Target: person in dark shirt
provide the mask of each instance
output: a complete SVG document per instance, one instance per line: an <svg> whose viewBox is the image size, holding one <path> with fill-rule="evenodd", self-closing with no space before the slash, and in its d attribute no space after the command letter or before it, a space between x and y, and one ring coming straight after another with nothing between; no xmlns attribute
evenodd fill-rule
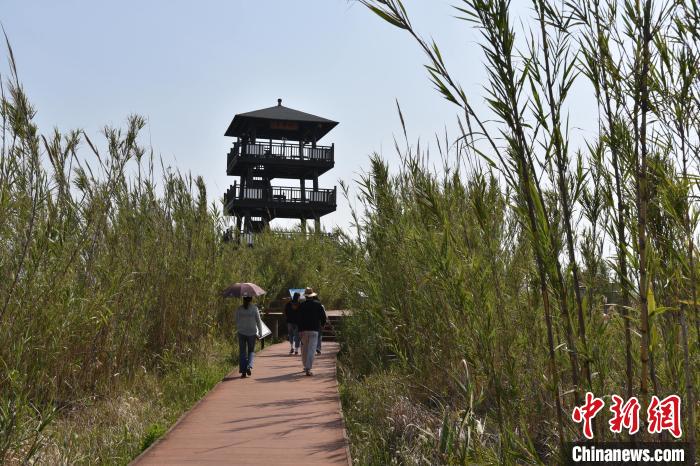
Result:
<svg viewBox="0 0 700 466"><path fill-rule="evenodd" d="M305 301L299 306L297 323L301 337L302 347L302 360L305 372L307 376L313 375L311 370L313 365L317 343L321 329L326 323L327 318L324 307L318 300L314 299L317 295L312 288L306 288L304 293Z"/></svg>
<svg viewBox="0 0 700 466"><path fill-rule="evenodd" d="M323 332L323 324L322 327L318 335L316 349L316 355L322 354L321 353L322 342ZM317 294L314 296L309 298L309 299L314 300L318 302L320 302L318 295ZM325 315L325 308L326 307L321 304L324 313Z"/></svg>
<svg viewBox="0 0 700 466"><path fill-rule="evenodd" d="M287 322L288 338L290 345L290 350L289 354L298 354L300 344L300 340L297 321L298 319L298 313L300 294L295 292L291 301L285 305L284 314Z"/></svg>
<svg viewBox="0 0 700 466"><path fill-rule="evenodd" d="M322 341L323 333L323 327L319 333L317 342L316 353L317 355L321 354ZM312 298L316 301L320 301L318 295ZM325 306L322 305L324 313L325 315Z"/></svg>

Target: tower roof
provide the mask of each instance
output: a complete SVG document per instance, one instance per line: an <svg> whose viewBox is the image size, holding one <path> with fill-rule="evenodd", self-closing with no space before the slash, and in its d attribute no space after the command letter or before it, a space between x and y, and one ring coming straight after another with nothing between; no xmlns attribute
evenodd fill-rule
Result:
<svg viewBox="0 0 700 466"><path fill-rule="evenodd" d="M271 139L285 139L305 141L319 140L339 123L334 121L280 105L282 100L278 98L278 105L271 107L235 115L232 121L225 132L225 136L240 137L254 133L256 138Z"/></svg>

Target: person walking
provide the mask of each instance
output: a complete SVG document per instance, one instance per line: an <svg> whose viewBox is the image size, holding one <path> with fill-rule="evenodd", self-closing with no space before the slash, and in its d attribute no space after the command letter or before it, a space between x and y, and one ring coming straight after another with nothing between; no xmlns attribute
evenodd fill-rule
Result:
<svg viewBox="0 0 700 466"><path fill-rule="evenodd" d="M304 294L306 299L300 306L298 312L298 326L301 337L302 347L302 359L304 370L307 376L313 375L311 370L313 365L319 334L322 326L325 325L327 320L324 308L319 301L314 299L317 295L312 288L306 288Z"/></svg>
<svg viewBox="0 0 700 466"><path fill-rule="evenodd" d="M315 349L316 355L322 354L321 353L322 342L323 332L323 327L319 332L317 341L316 350ZM314 300L320 303L320 300L317 293L316 295L310 298L310 299ZM325 312L325 307L321 303L321 307L323 308L324 315L326 315Z"/></svg>
<svg viewBox="0 0 700 466"><path fill-rule="evenodd" d="M243 295L243 304L236 309L235 315L239 344L239 370L242 379L252 375L253 364L255 353L255 347L257 336L262 334L262 322L258 307L252 303L252 295L245 293Z"/></svg>
<svg viewBox="0 0 700 466"><path fill-rule="evenodd" d="M298 313L300 294L301 293L295 292L291 301L285 305L284 314L287 322L288 338L290 345L290 350L289 354L298 354L300 343L297 319L298 321Z"/></svg>

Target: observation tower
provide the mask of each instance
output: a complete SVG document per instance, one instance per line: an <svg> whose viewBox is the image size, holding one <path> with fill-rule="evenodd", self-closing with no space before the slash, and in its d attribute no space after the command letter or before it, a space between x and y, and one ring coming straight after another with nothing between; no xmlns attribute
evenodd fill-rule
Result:
<svg viewBox="0 0 700 466"><path fill-rule="evenodd" d="M227 156L227 176L240 177L224 194L224 214L237 218L234 234L238 240L242 233L247 239L248 244L252 244L252 234L263 231L274 218L300 219L303 231L306 231L306 220L313 219L316 233L320 231L320 218L336 210L336 187L323 189L318 186L318 177L334 167L334 145L326 146L318 145L318 141L336 126L337 122L283 106L280 98L275 106L235 115L224 135L237 138ZM272 185L275 179L299 180L299 187Z"/></svg>

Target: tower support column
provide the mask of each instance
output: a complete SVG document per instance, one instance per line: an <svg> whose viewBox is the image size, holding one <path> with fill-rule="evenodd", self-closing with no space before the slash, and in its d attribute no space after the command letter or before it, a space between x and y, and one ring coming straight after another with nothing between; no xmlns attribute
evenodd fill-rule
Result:
<svg viewBox="0 0 700 466"><path fill-rule="evenodd" d="M242 217L239 215L237 215L236 218L235 240L238 244L240 243L241 233L242 221Z"/></svg>

